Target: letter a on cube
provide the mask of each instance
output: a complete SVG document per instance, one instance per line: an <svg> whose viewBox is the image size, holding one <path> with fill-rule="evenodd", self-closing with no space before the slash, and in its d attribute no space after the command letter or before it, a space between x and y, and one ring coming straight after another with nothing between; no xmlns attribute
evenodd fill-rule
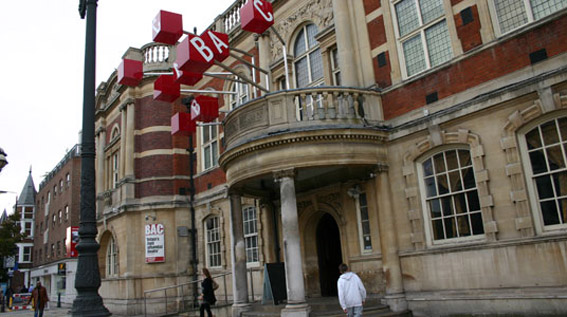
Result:
<svg viewBox="0 0 567 317"><path fill-rule="evenodd" d="M176 50L176 62L180 70L192 73L197 73L201 74L207 70L213 63L214 53L199 36L189 34L182 42L177 45Z"/></svg>
<svg viewBox="0 0 567 317"><path fill-rule="evenodd" d="M262 0L249 0L240 10L241 29L251 32L255 33L260 34L264 33L270 26L274 24L274 18L272 5L270 2Z"/></svg>
<svg viewBox="0 0 567 317"><path fill-rule="evenodd" d="M171 45L175 45L179 39L183 34L182 16L178 14L162 10L158 14L154 19L152 25L153 42L163 43Z"/></svg>
<svg viewBox="0 0 567 317"><path fill-rule="evenodd" d="M140 83L143 77L143 65L142 61L133 60L129 59L123 59L118 69L118 82L123 85L135 87Z"/></svg>
<svg viewBox="0 0 567 317"><path fill-rule="evenodd" d="M201 36L206 45L212 50L214 55L214 59L220 62L224 61L229 55L230 50L229 49L229 39L228 34L217 32L210 30L206 30Z"/></svg>
<svg viewBox="0 0 567 317"><path fill-rule="evenodd" d="M154 83L154 94L153 98L156 100L159 100L167 102L172 102L176 100L176 99L180 97L180 84L176 82L176 78L171 75L160 75Z"/></svg>
<svg viewBox="0 0 567 317"><path fill-rule="evenodd" d="M193 120L191 120L191 114L182 112L180 114L179 112L171 117L171 127L172 129L171 134L175 136L180 135L188 136L196 132L196 122Z"/></svg>

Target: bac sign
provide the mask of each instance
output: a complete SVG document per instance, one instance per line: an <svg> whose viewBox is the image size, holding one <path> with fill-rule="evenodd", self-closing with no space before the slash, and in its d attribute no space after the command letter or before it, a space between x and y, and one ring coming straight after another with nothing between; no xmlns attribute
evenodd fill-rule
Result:
<svg viewBox="0 0 567 317"><path fill-rule="evenodd" d="M145 227L146 252L145 261L147 263L165 262L164 237L164 224L147 224Z"/></svg>
<svg viewBox="0 0 567 317"><path fill-rule="evenodd" d="M272 5L270 2L262 0L249 0L240 10L241 29L259 34L264 33L270 26L274 24L274 18Z"/></svg>
<svg viewBox="0 0 567 317"><path fill-rule="evenodd" d="M162 10L158 14L154 19L152 25L153 42L163 43L171 45L175 45L178 39L183 35L182 16L178 14Z"/></svg>
<svg viewBox="0 0 567 317"><path fill-rule="evenodd" d="M192 101L191 106L191 119L195 121L210 122L214 121L219 115L218 106L218 98L203 95L199 95Z"/></svg>
<svg viewBox="0 0 567 317"><path fill-rule="evenodd" d="M196 122L193 120L191 120L191 114L183 112L179 112L171 117L171 127L172 129L171 134L175 136L180 135L188 136L196 132Z"/></svg>
<svg viewBox="0 0 567 317"><path fill-rule="evenodd" d="M141 61L127 59L123 59L118 69L118 82L123 85L134 87L138 85L141 81L143 77L143 62Z"/></svg>

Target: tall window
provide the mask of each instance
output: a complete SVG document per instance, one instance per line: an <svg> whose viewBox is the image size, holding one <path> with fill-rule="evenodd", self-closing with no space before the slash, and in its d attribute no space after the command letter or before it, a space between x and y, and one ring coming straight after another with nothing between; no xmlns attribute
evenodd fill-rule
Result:
<svg viewBox="0 0 567 317"><path fill-rule="evenodd" d="M497 27L502 35L516 29L524 25L545 17L555 12L567 7L567 1L563 0L494 0L493 3L496 14L497 22Z"/></svg>
<svg viewBox="0 0 567 317"><path fill-rule="evenodd" d="M118 256L116 243L114 238L112 236L107 247L106 258L106 277L115 276L118 274Z"/></svg>
<svg viewBox="0 0 567 317"><path fill-rule="evenodd" d="M207 170L212 168L217 165L218 161L219 151L217 135L218 135L218 128L215 124L210 126L204 126L201 128L202 134L202 166L203 170Z"/></svg>
<svg viewBox="0 0 567 317"><path fill-rule="evenodd" d="M244 83L234 82L232 86L232 91L236 93L235 94L231 94L230 97L230 109L234 109L250 100L249 92L249 88L248 84ZM241 78L237 77L235 78L238 80Z"/></svg>
<svg viewBox="0 0 567 317"><path fill-rule="evenodd" d="M331 50L331 69L333 80L333 85L338 86L342 85L341 84L341 74L339 65L338 50L336 47Z"/></svg>
<svg viewBox="0 0 567 317"><path fill-rule="evenodd" d="M434 242L441 242L445 240L475 236L484 234L483 222L470 151L463 149L454 149L438 153L426 159L422 164L422 176L425 195L424 206L426 217L429 221L429 232Z"/></svg>
<svg viewBox="0 0 567 317"><path fill-rule="evenodd" d="M430 68L438 65L451 59L452 55L451 41L445 17L445 13L443 5L443 0L402 0L395 3L394 7L397 19L398 39L406 68L402 67L407 77L412 76Z"/></svg>
<svg viewBox="0 0 567 317"><path fill-rule="evenodd" d="M119 153L117 152L112 155L112 171L111 169L112 175L112 188L117 188L119 177Z"/></svg>
<svg viewBox="0 0 567 317"><path fill-rule="evenodd" d="M528 170L527 175L530 179L529 186L536 197L534 201L534 210L539 210L538 221L545 230L565 228L567 223L567 166L566 162L567 142L567 117L562 117L544 123L534 128L525 134L525 145L530 160L525 160L528 165Z"/></svg>
<svg viewBox="0 0 567 317"><path fill-rule="evenodd" d="M32 222L24 222L24 232L28 238L32 236L32 226L33 226Z"/></svg>
<svg viewBox="0 0 567 317"><path fill-rule="evenodd" d="M315 35L319 32L317 28L314 24L309 24L302 27L295 40L294 47L294 62L296 85L299 88L318 85L323 78L323 69L321 53L318 43L315 39Z"/></svg>
<svg viewBox="0 0 567 317"><path fill-rule="evenodd" d="M65 206L65 219L66 221L69 220L69 206L67 206L69 205Z"/></svg>
<svg viewBox="0 0 567 317"><path fill-rule="evenodd" d="M219 217L211 217L206 220L206 240L207 248L206 246L207 254L208 267L217 267L221 266L221 247L220 232Z"/></svg>
<svg viewBox="0 0 567 317"><path fill-rule="evenodd" d="M255 206L248 206L243 208L242 212L243 214L243 223L246 253L247 262L259 262L258 243L257 213Z"/></svg>
<svg viewBox="0 0 567 317"><path fill-rule="evenodd" d="M23 247L23 253L22 262L30 262L33 260L31 259L32 253L32 247L30 246L27 246Z"/></svg>
<svg viewBox="0 0 567 317"><path fill-rule="evenodd" d="M70 175L68 172L66 175L66 186L69 187L70 183Z"/></svg>
<svg viewBox="0 0 567 317"><path fill-rule="evenodd" d="M367 252L372 250L372 246L370 230L370 224L368 212L368 206L366 193L359 193L357 201L357 206L359 218L359 225L360 239L363 252L365 251Z"/></svg>

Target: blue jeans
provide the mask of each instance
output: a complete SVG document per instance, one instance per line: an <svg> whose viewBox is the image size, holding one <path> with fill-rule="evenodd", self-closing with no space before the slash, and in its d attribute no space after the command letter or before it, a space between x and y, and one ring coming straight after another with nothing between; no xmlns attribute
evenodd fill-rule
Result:
<svg viewBox="0 0 567 317"><path fill-rule="evenodd" d="M354 307L348 307L347 310L347 316L350 317L358 317L362 316L363 306L358 306Z"/></svg>
<svg viewBox="0 0 567 317"><path fill-rule="evenodd" d="M34 317L43 317L43 314L44 310L42 309L37 308L36 310L35 308Z"/></svg>

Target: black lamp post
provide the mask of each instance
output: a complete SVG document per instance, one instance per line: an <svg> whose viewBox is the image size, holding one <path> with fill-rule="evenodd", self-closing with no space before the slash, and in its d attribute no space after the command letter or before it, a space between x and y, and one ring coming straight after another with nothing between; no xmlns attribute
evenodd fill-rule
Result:
<svg viewBox="0 0 567 317"><path fill-rule="evenodd" d="M83 118L82 128L81 157L80 219L79 234L80 240L76 247L79 253L75 283L77 294L71 312L73 316L107 316L112 315L104 305L103 301L98 292L101 283L97 253L100 246L96 241L97 232L95 206L95 153L94 130L95 96L96 11L97 0L80 0L79 8L80 16L84 19L86 13L86 35L84 81Z"/></svg>

